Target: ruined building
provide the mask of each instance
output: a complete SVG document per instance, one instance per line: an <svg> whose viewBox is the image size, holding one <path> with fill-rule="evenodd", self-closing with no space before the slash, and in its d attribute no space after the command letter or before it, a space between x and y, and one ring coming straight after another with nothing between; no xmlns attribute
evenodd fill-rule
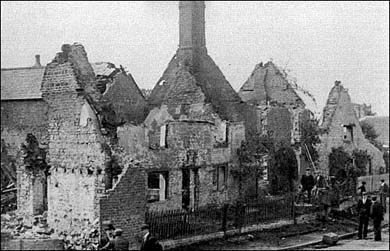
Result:
<svg viewBox="0 0 390 251"><path fill-rule="evenodd" d="M148 100L150 112L144 123L148 149L153 159L150 163L148 174L149 208L187 208L210 204L219 204L236 198L238 194L236 182L229 172L238 165L236 154L237 149L245 138L245 129L243 111L245 105L226 79L218 67L207 53L205 35L205 5L203 1L180 1L179 6L179 47L169 63L167 68L155 86Z"/></svg>
<svg viewBox="0 0 390 251"><path fill-rule="evenodd" d="M325 176L329 176L329 167L328 169L329 158L332 148L336 148L342 146L350 155L354 149L365 150L371 158L367 167L367 174L378 174L381 167L385 167L382 153L364 137L350 97L348 93L348 89L344 88L340 81L336 81L329 94L326 105L323 111L322 123L321 126L325 133L321 137L321 144L319 148L320 160L319 167L321 171Z"/></svg>
<svg viewBox="0 0 390 251"><path fill-rule="evenodd" d="M49 225L57 231L80 229L99 218L112 214L112 201L119 198L117 194L109 191L115 178L117 187L133 184L133 188L120 199L130 196L136 205L121 208L128 211L128 218L124 217L123 221L136 222L130 228L143 222L146 181L141 171L134 171L126 177L124 170L130 169L129 165L115 158L114 145L117 141L117 127L126 123L138 123L144 119L147 108L145 100L132 78L121 69L115 69L115 74L106 74L97 69L98 76L96 76L82 45L76 43L72 45L63 45L62 50L47 67L36 66L31 68L9 69L2 69L1 133L3 150L16 167L18 190L18 211L28 218L47 209ZM132 103L137 110L132 107L123 107L117 102ZM128 236L137 231L127 231Z"/></svg>
<svg viewBox="0 0 390 251"><path fill-rule="evenodd" d="M372 126L375 131L378 135L377 139L376 140L385 148L389 148L390 140L390 126L389 117L387 116L368 116L360 119L359 120L360 122L364 122Z"/></svg>
<svg viewBox="0 0 390 251"><path fill-rule="evenodd" d="M29 164L24 162L20 149L28 134L33 134L37 141L41 145L34 144L32 151L36 151L39 147L45 149L47 146L49 137L48 130L49 125L47 120L48 106L47 102L43 99L41 91L41 84L45 69L40 63L40 56L36 54L36 61L34 66L30 67L1 69L1 165L2 175L6 175L14 184L18 184L17 195L19 208L29 212L40 213L48 207L43 206L48 199L45 193L46 185L45 179L42 179L42 172L36 173L37 179L30 179L31 173L22 171L16 168L18 165ZM26 198L26 200L20 199L21 198ZM34 194L34 196L28 196Z"/></svg>
<svg viewBox="0 0 390 251"><path fill-rule="evenodd" d="M115 113L119 120L126 123L137 124L142 123L147 115L148 110L146 101L141 91L130 73L127 73L121 65L118 69L114 64L107 62L91 63L91 65L97 78L98 89L103 95L102 99L112 104Z"/></svg>
<svg viewBox="0 0 390 251"><path fill-rule="evenodd" d="M371 116L376 115L372 112L372 108L371 105L363 104L361 104L353 103L353 108L358 119L359 119L363 118L367 116Z"/></svg>
<svg viewBox="0 0 390 251"><path fill-rule="evenodd" d="M256 110L256 118L257 132L261 134L269 134L278 147L285 146L293 146L295 150L296 154L299 174L304 173L307 167L312 167L312 164L308 162L304 156L306 149L301 147L301 126L311 118L312 112L306 108L306 101L311 98L300 89L290 80L285 72L270 61L265 64L261 63L257 65L248 79L239 90L239 94L242 100L246 102Z"/></svg>

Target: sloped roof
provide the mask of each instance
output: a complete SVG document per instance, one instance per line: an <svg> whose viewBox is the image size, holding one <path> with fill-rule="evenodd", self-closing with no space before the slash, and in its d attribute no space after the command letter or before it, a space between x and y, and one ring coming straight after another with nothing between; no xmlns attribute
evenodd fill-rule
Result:
<svg viewBox="0 0 390 251"><path fill-rule="evenodd" d="M107 62L99 62L95 63L91 63L91 65L96 76L100 76L109 77L113 74L117 72L118 70L115 66L114 64Z"/></svg>
<svg viewBox="0 0 390 251"><path fill-rule="evenodd" d="M15 100L34 99L38 99L42 98L41 85L45 69L45 67L27 67L23 68L1 69L1 100Z"/></svg>
<svg viewBox="0 0 390 251"><path fill-rule="evenodd" d="M341 92L343 91L347 92L347 90L338 82L336 82L334 86L329 93L328 97L327 102L323 110L322 117L321 126L324 128L328 128L332 121L332 119L337 108L337 106L339 102Z"/></svg>
<svg viewBox="0 0 390 251"><path fill-rule="evenodd" d="M290 79L286 73L272 62L270 61L265 64L261 63L256 65L255 68L248 79L239 90L239 94L242 100L254 105L263 105L267 104L267 101L289 106L290 105L296 105L305 107L306 103L303 101L311 99L306 91L299 87L294 81Z"/></svg>
<svg viewBox="0 0 390 251"><path fill-rule="evenodd" d="M361 119L359 120L361 121L365 121L369 124L373 126L377 134L379 134L377 140L383 143L384 144L389 145L389 136L390 138L389 132L390 128L389 123L389 117L387 116L368 116Z"/></svg>
<svg viewBox="0 0 390 251"><path fill-rule="evenodd" d="M231 121L243 121L242 113L243 105L245 105L226 79L218 67L212 59L207 53L199 53L197 60L197 66L196 70L188 70L195 82L196 86L200 87L200 89L204 96L206 103L210 103L214 109L221 117L223 119ZM180 84L176 78L179 77L177 73L182 71L180 67L183 67L183 59L177 53L171 60L163 74L155 86L148 100L149 104L152 108L172 101L173 93L175 93ZM194 93L185 93L189 98L185 100L181 98L177 97L177 101L189 104L194 100L190 95L203 96L199 94L199 88L194 88L193 86L187 90ZM186 82L181 85L191 87Z"/></svg>

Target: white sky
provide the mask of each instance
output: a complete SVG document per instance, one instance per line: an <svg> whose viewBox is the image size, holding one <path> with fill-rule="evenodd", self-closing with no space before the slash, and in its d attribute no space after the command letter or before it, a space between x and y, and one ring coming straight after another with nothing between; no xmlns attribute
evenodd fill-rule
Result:
<svg viewBox="0 0 390 251"><path fill-rule="evenodd" d="M234 89L238 90L247 79L257 63L268 61L271 57L275 63L290 70L292 75L297 78L298 84L304 87L316 97L318 106L322 109L326 101L327 96L335 80L340 80L349 91L353 102L372 104L374 113L389 116L389 2L206 2L206 42L208 51ZM86 49L90 62L109 61L117 65L122 64L132 74L140 88L152 88L162 74L178 46L178 2L172 2L7 2L1 1L1 68L33 66L35 54L40 54L42 64L49 63L60 50L62 44L80 42Z"/></svg>

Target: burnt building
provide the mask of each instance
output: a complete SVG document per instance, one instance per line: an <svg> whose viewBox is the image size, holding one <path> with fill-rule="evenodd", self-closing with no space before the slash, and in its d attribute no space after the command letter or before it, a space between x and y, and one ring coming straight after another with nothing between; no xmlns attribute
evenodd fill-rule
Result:
<svg viewBox="0 0 390 251"><path fill-rule="evenodd" d="M321 136L321 144L319 148L320 156L320 161L319 166L321 171L325 176L329 176L329 169L328 165L329 161L329 155L333 149L342 146L350 155L355 149L367 151L370 158L366 168L366 174L379 174L381 168L385 168L385 165L382 152L369 142L365 137L360 126L359 121L354 109L354 105L348 92L348 89L344 88L340 81L336 81L329 94L326 105L323 110L323 114L321 127L324 132Z"/></svg>
<svg viewBox="0 0 390 251"><path fill-rule="evenodd" d="M310 163L307 150L302 139L302 125L310 120L313 116L313 112L308 109L306 103L310 102L313 103L311 96L308 92L297 86L297 84L289 78L285 71L271 61L264 64L261 63L257 65L246 82L242 86L239 91L240 98L256 110L256 124L257 132L261 134L270 135L276 145L276 148L292 146L295 150L299 175L303 174L307 168L314 168L312 163ZM269 170L270 175L273 170Z"/></svg>
<svg viewBox="0 0 390 251"><path fill-rule="evenodd" d="M156 84L148 100L150 112L144 122L147 140L147 147L155 159L150 165L148 176L149 181L148 186L149 192L156 195L150 195L149 208L184 208L195 207L208 204L218 204L235 199L238 194L236 182L229 171L237 166L237 149L245 138L245 120L243 114L243 109L245 105L226 79L223 74L207 52L205 34L205 5L203 1L179 1L179 47L162 76Z"/></svg>

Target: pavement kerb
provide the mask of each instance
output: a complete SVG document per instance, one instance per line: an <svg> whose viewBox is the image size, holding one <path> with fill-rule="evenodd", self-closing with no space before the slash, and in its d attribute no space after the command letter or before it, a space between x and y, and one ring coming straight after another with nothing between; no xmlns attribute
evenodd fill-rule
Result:
<svg viewBox="0 0 390 251"><path fill-rule="evenodd" d="M313 245L317 244L322 243L322 239L320 240L318 240L304 243L292 246L281 248L276 250L292 250L307 246ZM358 231L353 231L355 232L348 233L341 235L339 235L339 239L346 239L358 234ZM390 224L386 224L382 226L382 229L388 227L389 225ZM368 230L369 234L371 232L373 232L373 228L369 228Z"/></svg>

